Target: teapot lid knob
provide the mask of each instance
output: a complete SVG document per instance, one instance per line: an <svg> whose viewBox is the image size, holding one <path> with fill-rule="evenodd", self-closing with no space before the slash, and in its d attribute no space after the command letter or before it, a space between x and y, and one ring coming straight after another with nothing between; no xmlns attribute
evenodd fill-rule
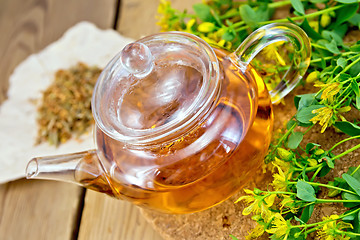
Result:
<svg viewBox="0 0 360 240"><path fill-rule="evenodd" d="M139 42L135 42L129 44L125 46L121 53L120 60L123 67L129 72L134 75L138 77L144 77L150 73L152 71L153 67L153 57L150 50L145 44Z"/></svg>

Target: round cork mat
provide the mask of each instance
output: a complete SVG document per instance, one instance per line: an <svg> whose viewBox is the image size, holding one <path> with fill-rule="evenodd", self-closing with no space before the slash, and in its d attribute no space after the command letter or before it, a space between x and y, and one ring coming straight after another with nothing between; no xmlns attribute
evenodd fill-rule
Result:
<svg viewBox="0 0 360 240"><path fill-rule="evenodd" d="M147 220L159 233L165 240L214 240L231 239L230 234L240 239L244 239L255 225L255 221L251 220L251 216L243 216L241 213L245 206L243 202L233 203L245 192L241 191L234 196L220 204L207 210L198 213L178 215L165 214L143 209L141 211L143 215ZM295 92L285 99L285 105L280 105L274 106L275 120L274 124L276 129L284 127L284 124L295 114L296 110L293 103L294 95L315 92L316 89L302 87L298 87ZM337 142L347 137L347 135L335 132L334 128L330 128L324 133L320 135L320 128L316 125L304 138L304 142L312 142L320 144L323 149L329 149ZM336 161L335 169L329 173L325 180L329 181L335 177L339 177L351 166L357 166L360 162L358 158L360 151L355 151ZM321 220L322 216L333 214L343 211L341 204L329 204L316 207L314 211L313 218L309 221L314 221ZM259 172L253 180L252 178L245 188L252 189L256 187L264 190L272 180L270 170L266 173ZM341 145L332 152L338 154L355 145L360 143L358 139ZM346 116L347 120L354 119L360 119L359 111L354 110L357 116L353 115ZM269 236L265 235L258 239L269 239ZM325 197L326 192L319 194ZM314 240L317 236L309 236Z"/></svg>

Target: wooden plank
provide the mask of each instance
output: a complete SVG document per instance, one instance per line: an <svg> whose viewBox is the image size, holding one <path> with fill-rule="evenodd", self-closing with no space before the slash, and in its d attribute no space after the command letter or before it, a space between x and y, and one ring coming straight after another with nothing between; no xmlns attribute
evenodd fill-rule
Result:
<svg viewBox="0 0 360 240"><path fill-rule="evenodd" d="M122 0L121 3L120 14L120 18L118 19L117 30L121 33L127 36L132 38L137 39L141 37L156 33L160 31L160 27L156 25L157 21L155 17L157 14L157 10L160 0ZM190 13L192 10L192 5L196 3L201 2L201 0L172 0L171 3L172 7L179 10L188 9Z"/></svg>
<svg viewBox="0 0 360 240"><path fill-rule="evenodd" d="M30 181L24 180L20 180L0 186L0 239L14 240L23 239L57 239L62 240L67 239L71 239L76 228L78 208L81 195L80 187L64 183L53 182L34 180Z"/></svg>
<svg viewBox="0 0 360 240"><path fill-rule="evenodd" d="M0 43L0 103L5 99L8 86L8 79L15 67L28 56L33 53L38 51L50 43L58 39L66 30L77 22L85 20L93 22L101 28L112 28L115 14L116 0L79 0L75 1L69 0L29 0L25 1L17 0L2 0L0 3L0 33L1 31Z"/></svg>
<svg viewBox="0 0 360 240"><path fill-rule="evenodd" d="M82 217L79 234L79 240L96 240L100 239L105 240L111 240L115 239L120 240L161 240L162 238L151 227L140 213L139 209L131 203L115 199L100 193L92 191L86 191L85 205Z"/></svg>
<svg viewBox="0 0 360 240"><path fill-rule="evenodd" d="M115 8L117 0L29 0L25 1L17 0L1 0L0 5L0 30L1 34L0 41L0 103L5 99L8 86L8 78L16 66L30 54L37 52L50 43L56 40L70 27L80 21L87 20L95 23L99 28L110 28L114 25ZM11 183L0 185L0 239L73 239L73 232L77 233L77 221L79 205L82 200L82 189L76 186L64 183L41 181L31 181L20 180Z"/></svg>

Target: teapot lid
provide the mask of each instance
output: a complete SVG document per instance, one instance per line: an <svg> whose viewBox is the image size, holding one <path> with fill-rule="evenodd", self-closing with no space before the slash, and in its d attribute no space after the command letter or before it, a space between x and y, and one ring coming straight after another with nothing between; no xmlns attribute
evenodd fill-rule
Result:
<svg viewBox="0 0 360 240"><path fill-rule="evenodd" d="M92 100L92 108L94 117L98 127L109 136L117 140L135 144L144 144L169 137L174 133L178 134L189 130L198 119L202 119L206 114L219 93L219 65L213 49L201 39L191 34L176 32L168 32L149 36L127 45L121 52L117 54L105 68L99 78L95 87Z"/></svg>

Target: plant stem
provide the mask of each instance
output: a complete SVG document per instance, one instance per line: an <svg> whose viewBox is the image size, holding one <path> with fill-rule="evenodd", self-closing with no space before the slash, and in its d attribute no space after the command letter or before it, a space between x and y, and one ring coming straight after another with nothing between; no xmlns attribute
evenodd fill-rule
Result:
<svg viewBox="0 0 360 240"><path fill-rule="evenodd" d="M324 162L318 165L313 167L309 167L305 168L306 173L307 172L309 172L315 170L320 167L323 167L326 163ZM294 168L295 171L300 171L300 172L304 171L304 169L302 168Z"/></svg>
<svg viewBox="0 0 360 240"><path fill-rule="evenodd" d="M288 0L284 1L280 1L268 4L268 7L271 8L276 8L284 6L291 4L291 1L290 0L286 1Z"/></svg>
<svg viewBox="0 0 360 240"><path fill-rule="evenodd" d="M312 18L316 17L328 12L334 11L343 7L347 5L338 5L333 7L325 9L315 12L302 16L294 17L287 19L280 19L268 21L261 22L258 24L263 25L265 25L271 23L275 23L288 22L289 20L294 21L305 19Z"/></svg>
<svg viewBox="0 0 360 240"><path fill-rule="evenodd" d="M331 160L335 160L355 150L359 148L360 148L360 144L357 145L351 148L340 154L335 156L336 157L331 158Z"/></svg>
<svg viewBox="0 0 360 240"><path fill-rule="evenodd" d="M360 200L347 200L331 199L318 199L317 198L316 203L332 203L336 202L343 203L360 203Z"/></svg>
<svg viewBox="0 0 360 240"><path fill-rule="evenodd" d="M330 60L334 58L334 56L327 56L329 57L318 58L311 60L310 63L322 62L320 61L322 60ZM338 55L343 56L345 56L350 55L355 53L357 52L343 52ZM319 47L324 48L320 45L315 44L316 45ZM314 45L314 44L313 42L312 45L313 47Z"/></svg>
<svg viewBox="0 0 360 240"><path fill-rule="evenodd" d="M345 192L356 195L356 193L352 191L345 189L334 186L329 185L320 183L306 181L306 183L307 183L313 186L319 186L333 189ZM289 184L297 185L296 184L298 183L296 182L289 182Z"/></svg>
<svg viewBox="0 0 360 240"><path fill-rule="evenodd" d="M360 135L356 135L358 136L353 136L345 139L338 142L332 147L327 151L330 152L335 148L341 144L345 142L353 139L360 138Z"/></svg>
<svg viewBox="0 0 360 240"><path fill-rule="evenodd" d="M360 169L360 164L350 175L352 176L354 174Z"/></svg>
<svg viewBox="0 0 360 240"><path fill-rule="evenodd" d="M359 57L350 64L345 67L341 72L337 74L333 80L334 81L338 78L339 78L341 74L346 72L347 71L358 62L360 61L360 54L358 54L354 56L351 58Z"/></svg>
<svg viewBox="0 0 360 240"><path fill-rule="evenodd" d="M313 182L317 175L321 170L323 168L318 168L315 172L310 181Z"/></svg>

